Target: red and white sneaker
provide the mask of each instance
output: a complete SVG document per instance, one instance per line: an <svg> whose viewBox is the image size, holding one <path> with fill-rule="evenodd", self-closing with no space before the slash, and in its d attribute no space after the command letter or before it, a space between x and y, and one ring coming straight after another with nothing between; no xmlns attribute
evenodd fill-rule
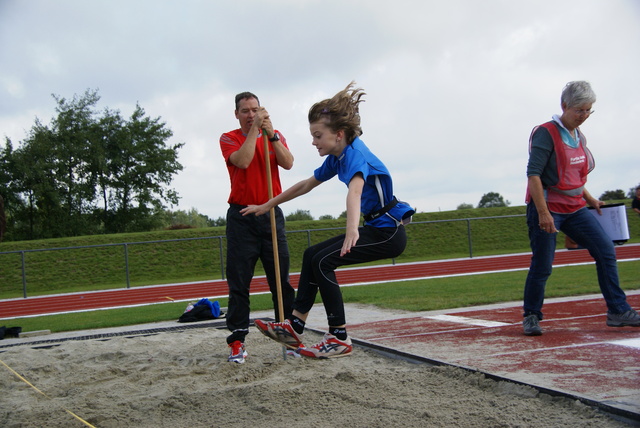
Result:
<svg viewBox="0 0 640 428"><path fill-rule="evenodd" d="M237 340L228 345L231 349L228 359L229 362L234 362L239 364L243 364L248 354L245 349L243 342Z"/></svg>
<svg viewBox="0 0 640 428"><path fill-rule="evenodd" d="M267 322L257 319L254 322L259 331L268 337L282 344L288 348L294 350L304 346L302 341L303 335L296 332L293 328L288 320L281 322Z"/></svg>
<svg viewBox="0 0 640 428"><path fill-rule="evenodd" d="M298 352L303 356L313 358L323 359L349 356L352 352L353 348L351 339L348 337L344 341L329 333L326 333L321 342L311 347L301 348Z"/></svg>

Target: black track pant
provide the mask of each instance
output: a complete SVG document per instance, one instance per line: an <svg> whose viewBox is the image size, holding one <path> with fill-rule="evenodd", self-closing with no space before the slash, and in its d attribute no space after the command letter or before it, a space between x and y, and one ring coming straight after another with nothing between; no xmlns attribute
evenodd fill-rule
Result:
<svg viewBox="0 0 640 428"><path fill-rule="evenodd" d="M231 204L227 214L227 261L226 272L229 291L228 311L226 315L227 328L233 332L227 339L228 343L237 340L243 341L248 331L250 320L250 284L253 277L256 264L259 258L262 263L272 295L276 320L280 319L278 311L277 288L271 228L270 213L259 216L251 215L243 216L239 211L245 207ZM276 218L276 224L284 316L286 319L291 313L295 292L289 281L289 252L285 234L284 219L281 209L277 206L274 210Z"/></svg>
<svg viewBox="0 0 640 428"><path fill-rule="evenodd" d="M304 314L310 312L319 289L327 316L329 326L338 326L346 324L346 320L341 290L336 280L335 269L340 266L358 264L386 258L393 258L399 256L405 249L407 240L404 226L385 228L376 228L369 226L359 228L359 239L350 252L341 257L340 252L346 235L341 235L310 247L304 252L302 270L296 299L293 308Z"/></svg>

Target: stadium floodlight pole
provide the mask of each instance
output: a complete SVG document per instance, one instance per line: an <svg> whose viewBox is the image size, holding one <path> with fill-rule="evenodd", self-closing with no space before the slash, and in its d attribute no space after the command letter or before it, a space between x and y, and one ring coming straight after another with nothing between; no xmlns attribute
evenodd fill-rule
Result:
<svg viewBox="0 0 640 428"><path fill-rule="evenodd" d="M277 300L278 306L278 313L279 317L278 322L284 322L284 313L281 281L279 257L275 214L275 210L272 206L270 209L270 216L272 240L274 258ZM273 192L273 185L272 181L269 148L269 142L266 131L262 129L264 145L265 158L267 181L269 201L274 197ZM286 361L286 347L282 345L283 357Z"/></svg>

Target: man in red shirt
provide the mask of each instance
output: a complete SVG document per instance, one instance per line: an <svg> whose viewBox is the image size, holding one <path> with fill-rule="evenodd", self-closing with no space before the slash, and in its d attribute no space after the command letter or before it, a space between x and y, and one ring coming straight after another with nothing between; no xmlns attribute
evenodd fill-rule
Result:
<svg viewBox="0 0 640 428"><path fill-rule="evenodd" d="M274 129L267 110L260 106L257 96L249 92L237 94L235 101L235 115L239 122L240 128L223 134L220 139L220 146L229 172L231 188L228 204L226 233L227 241L227 262L226 273L229 290L228 310L226 316L227 327L232 333L227 339L230 350L229 362L243 363L247 355L244 345L249 326L250 304L249 289L257 259L261 260L272 295L276 319L279 320L273 247L270 214L263 216L243 216L239 211L249 205L261 205L269 200L263 131L267 134L273 196L280 194L282 190L279 174L279 167L289 170L293 165L293 157L282 134ZM284 313L285 318L290 315L295 292L289 281L289 255L284 226L284 217L280 208L276 207L273 212L276 218L277 239Z"/></svg>

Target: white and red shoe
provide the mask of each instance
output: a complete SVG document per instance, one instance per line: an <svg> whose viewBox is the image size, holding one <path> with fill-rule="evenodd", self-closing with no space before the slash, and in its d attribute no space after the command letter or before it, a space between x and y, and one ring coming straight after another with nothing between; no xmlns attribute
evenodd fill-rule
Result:
<svg viewBox="0 0 640 428"><path fill-rule="evenodd" d="M302 341L303 337L303 334L298 334L293 328L288 320L281 322L267 322L257 319L254 322L259 331L268 337L280 343L289 349L296 350L299 348L304 346Z"/></svg>
<svg viewBox="0 0 640 428"><path fill-rule="evenodd" d="M313 358L323 359L349 356L352 352L353 348L351 339L348 336L346 340L341 340L329 333L325 333L323 340L319 343L310 347L298 349L301 356Z"/></svg>
<svg viewBox="0 0 640 428"><path fill-rule="evenodd" d="M248 354L245 349L243 342L237 340L228 345L231 349L228 359L229 362L234 362L239 364L243 364Z"/></svg>

